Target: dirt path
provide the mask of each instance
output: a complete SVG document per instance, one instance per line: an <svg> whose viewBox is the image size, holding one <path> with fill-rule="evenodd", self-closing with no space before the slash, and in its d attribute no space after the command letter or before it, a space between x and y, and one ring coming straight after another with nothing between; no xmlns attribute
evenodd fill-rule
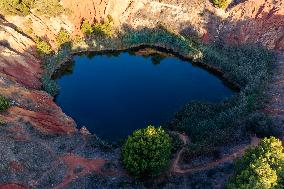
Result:
<svg viewBox="0 0 284 189"><path fill-rule="evenodd" d="M220 164L227 162L230 162L237 158L242 156L247 148L251 146L257 146L259 143L260 139L256 137L252 137L251 139L251 143L249 145L245 145L240 147L233 153L229 155L222 157L222 158L215 161L213 161L204 165L202 165L186 169L182 169L179 165L180 157L184 150L186 150L186 144L188 144L189 140L187 136L182 134L178 134L180 135L180 139L184 142L184 146L182 148L177 154L173 161L172 166L172 172L174 173L178 173L182 174L187 173L193 173L197 172L211 169L219 165Z"/></svg>

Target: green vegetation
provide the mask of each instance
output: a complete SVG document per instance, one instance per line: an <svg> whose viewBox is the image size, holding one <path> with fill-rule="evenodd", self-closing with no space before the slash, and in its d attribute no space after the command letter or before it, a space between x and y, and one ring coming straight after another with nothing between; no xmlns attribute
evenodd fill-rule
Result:
<svg viewBox="0 0 284 189"><path fill-rule="evenodd" d="M263 107L266 97L264 92L271 75L272 66L275 61L274 54L263 47L256 45L249 44L236 46L238 45L228 46L221 42L210 45L206 45L194 39L186 38L171 32L162 27L155 30L148 29L144 29L137 31L127 31L120 35L123 46L135 46L140 44L144 44L162 47L168 49L172 49L180 55L193 59L197 59L201 66L216 68L222 72L224 77L233 82L241 90L235 96L218 103L192 102L186 105L182 110L177 113L173 122L169 125L169 129L185 132L192 141L188 147L191 152L192 156L207 153L214 153L221 146L229 143L241 141L247 137L248 129L255 128L254 132L264 132L266 129L259 128L252 126L245 128L248 120L250 125L255 125L257 120L251 118L257 111ZM263 133L268 136L270 133ZM258 116L264 116L262 113ZM261 118L262 121L267 118ZM256 130L263 129L261 131Z"/></svg>
<svg viewBox="0 0 284 189"><path fill-rule="evenodd" d="M0 119L0 126L3 125L7 124L6 123L6 122Z"/></svg>
<svg viewBox="0 0 284 189"><path fill-rule="evenodd" d="M202 62L201 66L216 68L224 73L224 77L233 82L241 90L235 96L224 101L216 103L209 103L193 102L185 105L183 109L177 113L172 123L168 128L172 130L176 130L187 134L191 140L191 142L188 148L192 156L206 153L214 153L220 146L246 139L248 131L266 136L276 135L282 128L273 129L273 124L269 127L262 126L258 128L258 125L267 125L269 119L265 115L260 113L256 114L257 111L262 108L266 98L264 92L271 75L271 70L274 60L274 55L266 49L257 45L251 45L227 46L222 43L216 43L212 45L205 45L195 39L187 38L169 31L163 27L159 27L154 29L145 28L140 30L131 30L127 29L118 34L116 38L88 38L88 44L87 48L94 50L114 49L125 48L142 45L158 46L173 50L180 55L188 58ZM50 77L59 64L70 55L70 50L66 49L47 57L45 66L47 74ZM76 45L79 51L84 50L80 47L87 45L86 43L78 41ZM56 85L49 85L54 87Z"/></svg>
<svg viewBox="0 0 284 189"><path fill-rule="evenodd" d="M35 12L41 15L43 15L56 16L64 12L65 10L60 3L59 0L10 0L1 0L0 3L0 13L4 14L5 15L18 15L25 16L29 14L30 14L31 10L35 8Z"/></svg>
<svg viewBox="0 0 284 189"><path fill-rule="evenodd" d="M191 143L188 147L192 155L198 155L204 153L214 153L222 145L242 140L246 137L248 132L261 133L265 136L271 135L265 131L273 131L264 127L256 127L257 121L266 119L263 114L258 114L257 120L254 112L261 108L265 100L264 90L270 77L271 66L274 61L274 55L267 50L259 46L255 45L227 46L220 43L212 45L204 45L196 40L193 41L189 38L185 38L161 27L155 29L129 30L120 33L117 38L107 39L109 38L100 38L88 39L88 47L100 51L102 46L111 49L125 48L144 44L163 47L167 49L172 49L180 55L194 59L198 59L203 65L216 67L223 72L225 77L237 84L240 88L240 92L231 98L219 103L209 103L193 102L186 105L182 110L177 113L173 122L173 127L169 126L169 129L185 132L191 139ZM59 64L70 55L70 50L66 49L57 53L52 56L48 56L45 62L46 78L50 77ZM54 84L44 86L48 91L57 91L58 87L52 79L44 79ZM81 51L82 42L76 42L80 44L77 49ZM243 119L242 125L238 122ZM49 88L53 88L56 90L49 90ZM249 125L244 125L247 121Z"/></svg>
<svg viewBox="0 0 284 189"><path fill-rule="evenodd" d="M5 97L0 95L0 112L3 112L7 110L11 105L10 101L6 98Z"/></svg>
<svg viewBox="0 0 284 189"><path fill-rule="evenodd" d="M229 4L228 0L212 0L213 5L217 8L222 8L223 9L227 8L228 4Z"/></svg>
<svg viewBox="0 0 284 189"><path fill-rule="evenodd" d="M45 55L50 55L53 51L50 44L47 42L37 37L35 40L36 44L36 47L39 54L44 56Z"/></svg>
<svg viewBox="0 0 284 189"><path fill-rule="evenodd" d="M66 30L62 29L61 29L57 35L56 38L57 46L60 47L63 45L65 45L69 43L70 41L70 35Z"/></svg>
<svg viewBox="0 0 284 189"><path fill-rule="evenodd" d="M253 149L248 149L245 154L241 159L236 162L235 169L235 173L233 177L229 181L227 185L228 189L237 189L235 188L244 189L277 189L284 188L284 156L283 149L281 141L273 137L269 138L264 138L259 145L259 146Z"/></svg>
<svg viewBox="0 0 284 189"><path fill-rule="evenodd" d="M60 3L60 1L58 0L37 0L34 7L37 14L42 15L47 15L52 16L54 17L59 15L65 11L66 11Z"/></svg>
<svg viewBox="0 0 284 189"><path fill-rule="evenodd" d="M156 128L152 126L148 126L148 127L144 129L140 129L136 131L130 136L128 138L123 148L122 154L123 162L127 170L136 177L140 178L143 177L153 177L158 175L167 168L169 164L172 146L171 139L167 133L160 127Z"/></svg>
<svg viewBox="0 0 284 189"><path fill-rule="evenodd" d="M50 95L55 96L57 93L58 95L59 89L59 87L56 81L51 79L51 77L49 75L45 74L44 74L42 78L42 83L44 90L50 94Z"/></svg>
<svg viewBox="0 0 284 189"><path fill-rule="evenodd" d="M4 14L20 15L24 16L29 14L30 13L30 9L34 6L35 0L1 0L0 3L0 13Z"/></svg>
<svg viewBox="0 0 284 189"><path fill-rule="evenodd" d="M96 23L92 26L87 20L84 20L81 26L81 31L88 37L93 37L91 36L100 37L112 37L114 31L113 30L113 19L109 14L106 19L101 23Z"/></svg>
<svg viewBox="0 0 284 189"><path fill-rule="evenodd" d="M211 46L202 46L201 48L203 56L202 62L206 64L220 69L225 74L224 76L235 83L240 87L240 92L233 97L219 103L210 103L192 102L185 106L181 111L177 113L172 125L174 125L177 130L186 132L189 136L192 142L189 146L190 151L194 154L199 155L205 152L210 153L216 151L219 146L233 142L243 140L247 133L248 133L244 127L248 120L250 125L255 125L257 120L251 119L255 112L263 107L266 97L264 92L271 75L271 66L274 61L274 55L267 50L259 46L254 45L228 46L220 44L215 44ZM256 133L259 128L254 127ZM259 114L260 117L265 115ZM243 120L242 124L239 120Z"/></svg>
<svg viewBox="0 0 284 189"><path fill-rule="evenodd" d="M89 34L90 36L93 32L93 29L91 24L90 24L88 20L84 20L81 26L81 32L88 36Z"/></svg>
<svg viewBox="0 0 284 189"><path fill-rule="evenodd" d="M44 56L44 72L42 77L42 81L43 89L53 96L55 96L59 91L59 87L56 81L51 78L51 77L56 69L62 62L66 61L66 57L70 56L71 51L70 46L71 45L65 45L58 49L59 50L55 53L47 55L49 56Z"/></svg>

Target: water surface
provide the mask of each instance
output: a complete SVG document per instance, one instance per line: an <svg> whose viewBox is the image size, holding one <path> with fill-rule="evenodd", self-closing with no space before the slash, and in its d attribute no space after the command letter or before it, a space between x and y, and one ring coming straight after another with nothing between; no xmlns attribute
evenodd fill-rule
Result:
<svg viewBox="0 0 284 189"><path fill-rule="evenodd" d="M57 103L67 115L71 116L76 122L79 127L86 126L91 132L104 139L111 140L116 140L124 138L135 130L151 124L156 126L164 124L172 118L175 112L188 102L193 100L215 102L220 101L234 93L217 77L198 67L193 66L191 63L163 53L156 52L150 49L146 49L135 52L124 52L113 54L78 55L73 57L73 61L55 75L61 88L59 94L56 98Z"/></svg>

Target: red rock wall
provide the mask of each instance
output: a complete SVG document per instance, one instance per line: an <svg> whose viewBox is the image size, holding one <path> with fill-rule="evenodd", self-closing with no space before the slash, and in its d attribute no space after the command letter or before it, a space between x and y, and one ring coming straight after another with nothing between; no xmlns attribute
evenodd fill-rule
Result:
<svg viewBox="0 0 284 189"><path fill-rule="evenodd" d="M271 49L284 50L284 0L250 0L236 6L230 10L229 15L229 24L234 26L230 32L226 37L226 39L230 44L231 42L238 43L260 43L266 46Z"/></svg>

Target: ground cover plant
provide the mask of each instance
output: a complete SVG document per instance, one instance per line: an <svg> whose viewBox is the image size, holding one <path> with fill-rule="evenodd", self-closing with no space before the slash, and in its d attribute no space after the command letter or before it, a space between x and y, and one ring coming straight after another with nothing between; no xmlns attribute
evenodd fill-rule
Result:
<svg viewBox="0 0 284 189"><path fill-rule="evenodd" d="M161 127L157 128L152 126L148 126L148 127L144 129L140 129L136 131L131 135L129 136L124 145L122 151L122 160L124 165L129 172L133 175L138 178L152 177L157 176L163 172L169 164L172 147L172 142L170 137Z"/></svg>

